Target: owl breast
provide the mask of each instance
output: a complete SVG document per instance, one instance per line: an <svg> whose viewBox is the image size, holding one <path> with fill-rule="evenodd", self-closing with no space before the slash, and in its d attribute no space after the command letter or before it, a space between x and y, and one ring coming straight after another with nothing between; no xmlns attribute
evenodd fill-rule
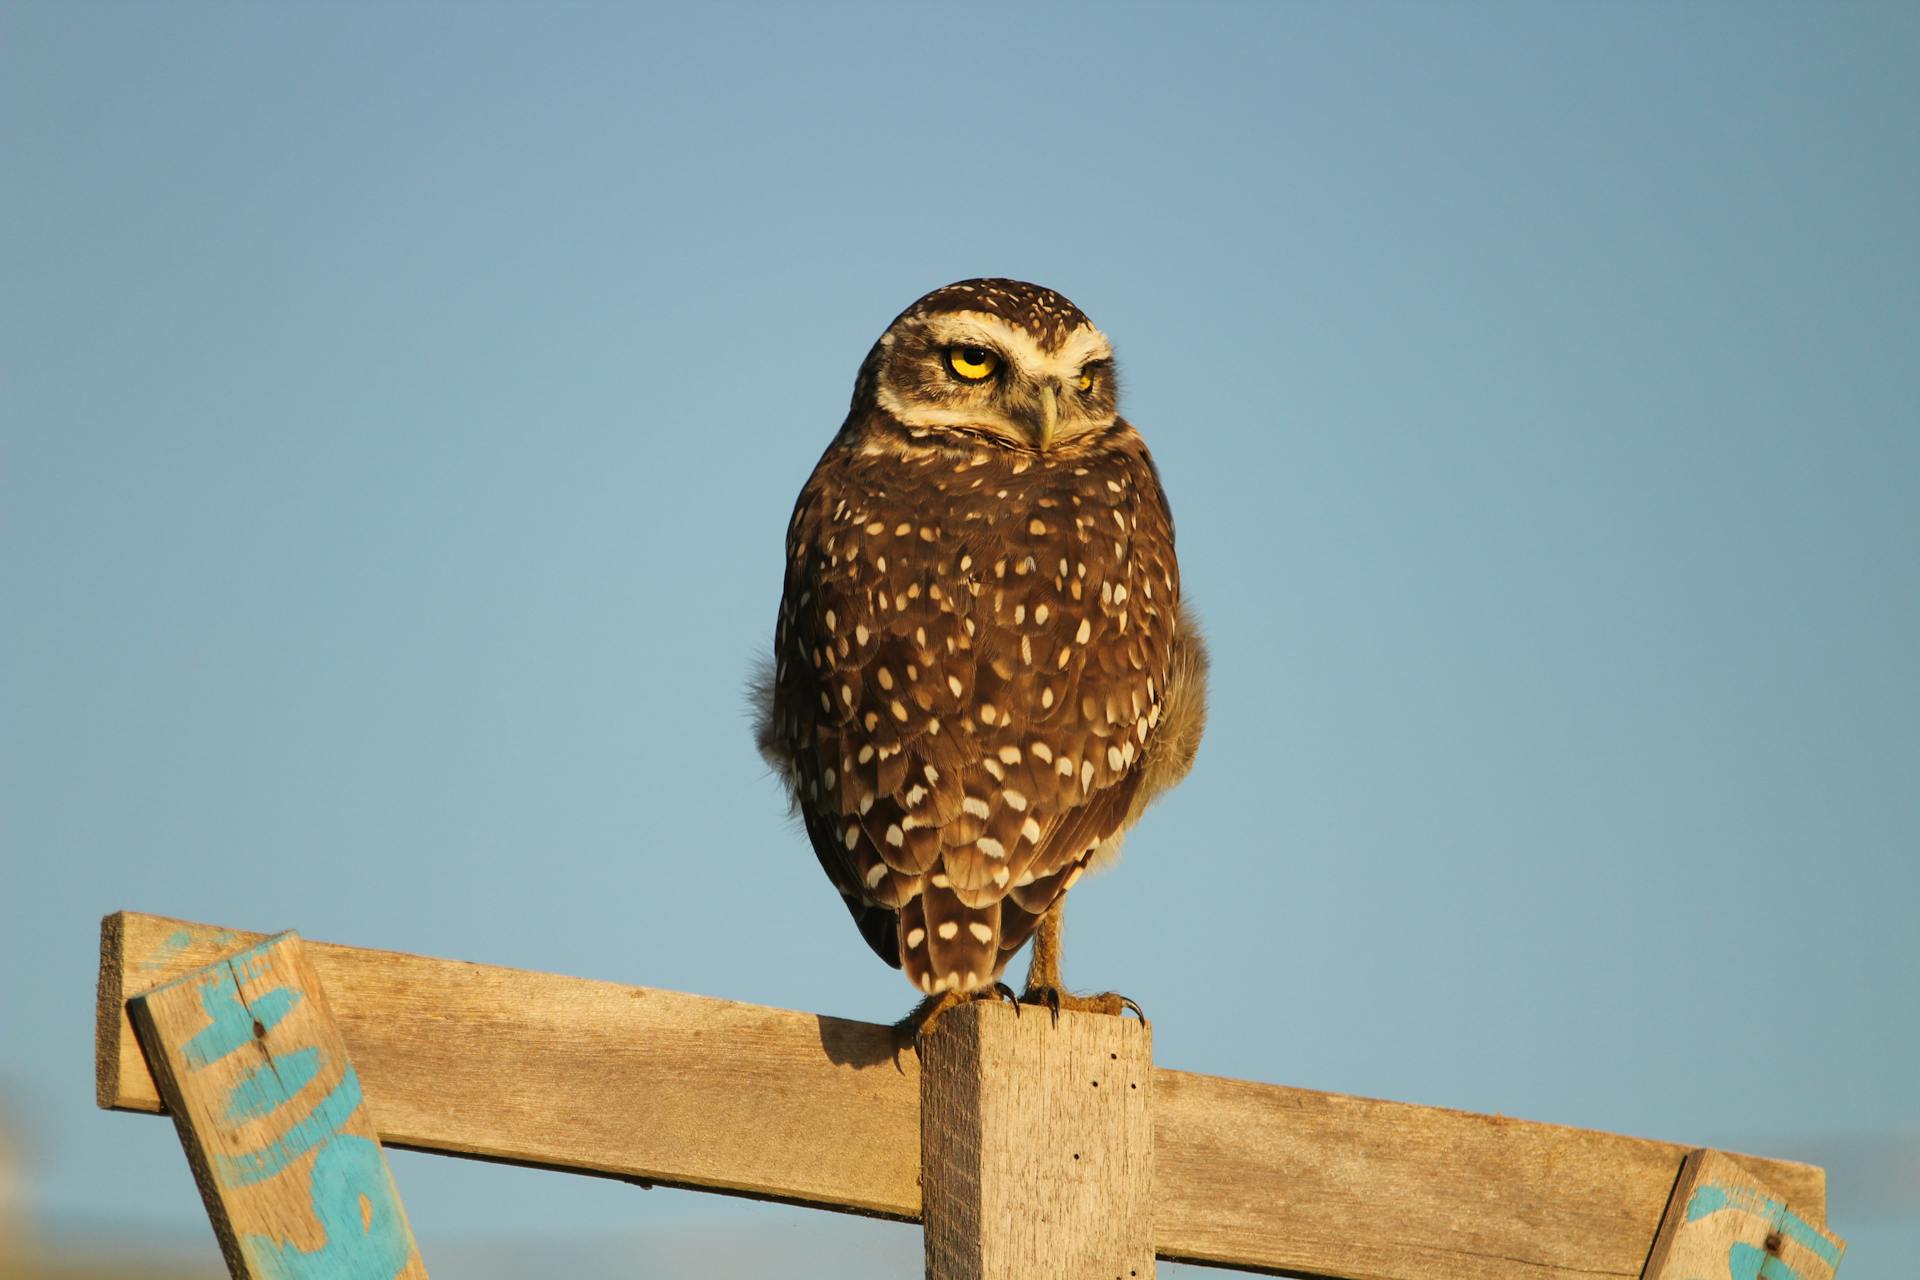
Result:
<svg viewBox="0 0 1920 1280"><path fill-rule="evenodd" d="M776 633L773 713L763 735L777 749L816 852L874 949L928 992L971 990L992 982L1050 905L1082 871L1092 850L1123 826L1163 714L1178 631L1179 579L1166 503L1145 446L1123 420L1066 453L1034 453L932 440L894 424L843 433L803 490L789 530L786 584Z"/></svg>

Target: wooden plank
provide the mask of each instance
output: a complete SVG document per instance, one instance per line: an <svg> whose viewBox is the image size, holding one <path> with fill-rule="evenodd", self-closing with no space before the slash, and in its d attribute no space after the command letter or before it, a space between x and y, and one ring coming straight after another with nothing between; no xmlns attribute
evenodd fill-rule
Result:
<svg viewBox="0 0 1920 1280"><path fill-rule="evenodd" d="M1832 1280L1844 1255L1846 1242L1803 1217L1743 1166L1720 1152L1701 1150L1687 1156L1643 1276L1649 1280Z"/></svg>
<svg viewBox="0 0 1920 1280"><path fill-rule="evenodd" d="M1643 1139L1451 1110L1161 1071L1156 1074L1156 1165L1159 1256L1233 1266L1236 1258L1258 1258L1276 1269L1365 1280L1420 1276L1489 1280L1513 1277L1639 1276L1687 1148ZM1824 1221L1825 1177L1816 1166L1754 1158L1749 1163Z"/></svg>
<svg viewBox="0 0 1920 1280"><path fill-rule="evenodd" d="M919 1062L886 1027L615 984L309 942L306 949L323 982L387 1144L753 1196L906 1220L920 1216ZM1155 1247L1162 1258L1365 1280L1527 1280L1640 1274L1688 1147L1578 1129L1155 1069ZM102 1106L157 1112L160 1101L119 1002L261 936L127 912L104 922L98 1065ZM1825 1173L1814 1165L1741 1158L1813 1223L1825 1222Z"/></svg>
<svg viewBox="0 0 1920 1280"><path fill-rule="evenodd" d="M388 1145L911 1219L918 1215L918 1061L887 1027L645 988L307 941L306 950L322 980ZM106 921L98 1075L102 1106L156 1112L161 1106L140 1050L115 1001L258 940L261 935L124 912Z"/></svg>
<svg viewBox="0 0 1920 1280"><path fill-rule="evenodd" d="M927 1280L1027 1280L1041 1275L1152 1277L1152 1070L1150 1034L1139 1020L1064 1011L1056 1022L1046 1011L980 1002L947 1011L920 1040L923 1215Z"/></svg>
<svg viewBox="0 0 1920 1280"><path fill-rule="evenodd" d="M136 997L128 1009L178 1131L232 1276L239 1280L330 1280L378 1277L426 1280L424 1269L347 1050L296 934L284 933Z"/></svg>

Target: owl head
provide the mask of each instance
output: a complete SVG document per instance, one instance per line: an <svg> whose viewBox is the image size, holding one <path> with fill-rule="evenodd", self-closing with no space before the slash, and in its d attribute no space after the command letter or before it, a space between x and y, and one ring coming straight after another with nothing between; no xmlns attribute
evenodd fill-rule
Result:
<svg viewBox="0 0 1920 1280"><path fill-rule="evenodd" d="M1111 426L1118 412L1111 343L1074 304L1048 288L1008 279L972 279L944 286L919 299L896 318L869 353L856 386L854 410L875 406L917 433L950 434L1021 450L1043 452L1067 448L1084 436Z"/></svg>

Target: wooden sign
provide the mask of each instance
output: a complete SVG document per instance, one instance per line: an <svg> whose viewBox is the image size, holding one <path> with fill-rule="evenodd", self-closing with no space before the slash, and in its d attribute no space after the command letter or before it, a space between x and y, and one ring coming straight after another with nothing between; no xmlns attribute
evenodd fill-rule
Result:
<svg viewBox="0 0 1920 1280"><path fill-rule="evenodd" d="M362 1088L320 986L295 933L283 933L134 998L128 1007L162 1097L173 1116L230 1270L238 1280L424 1280L426 1274L364 1101Z"/></svg>
<svg viewBox="0 0 1920 1280"><path fill-rule="evenodd" d="M1735 1160L1718 1152L1701 1150L1687 1156L1642 1280L1832 1280L1844 1254L1845 1242L1794 1211Z"/></svg>

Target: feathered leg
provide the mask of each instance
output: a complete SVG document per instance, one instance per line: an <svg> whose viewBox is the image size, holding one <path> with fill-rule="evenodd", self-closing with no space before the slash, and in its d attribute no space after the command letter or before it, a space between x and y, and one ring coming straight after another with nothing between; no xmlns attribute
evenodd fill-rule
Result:
<svg viewBox="0 0 1920 1280"><path fill-rule="evenodd" d="M1129 1008L1144 1022L1144 1014L1133 1000L1113 992L1082 996L1066 992L1061 979L1060 960L1065 895L1063 893L1047 911L1036 930L1027 989L1021 997L1023 1003L1047 1005L1056 1020L1061 1009L1108 1014L1116 1017Z"/></svg>

